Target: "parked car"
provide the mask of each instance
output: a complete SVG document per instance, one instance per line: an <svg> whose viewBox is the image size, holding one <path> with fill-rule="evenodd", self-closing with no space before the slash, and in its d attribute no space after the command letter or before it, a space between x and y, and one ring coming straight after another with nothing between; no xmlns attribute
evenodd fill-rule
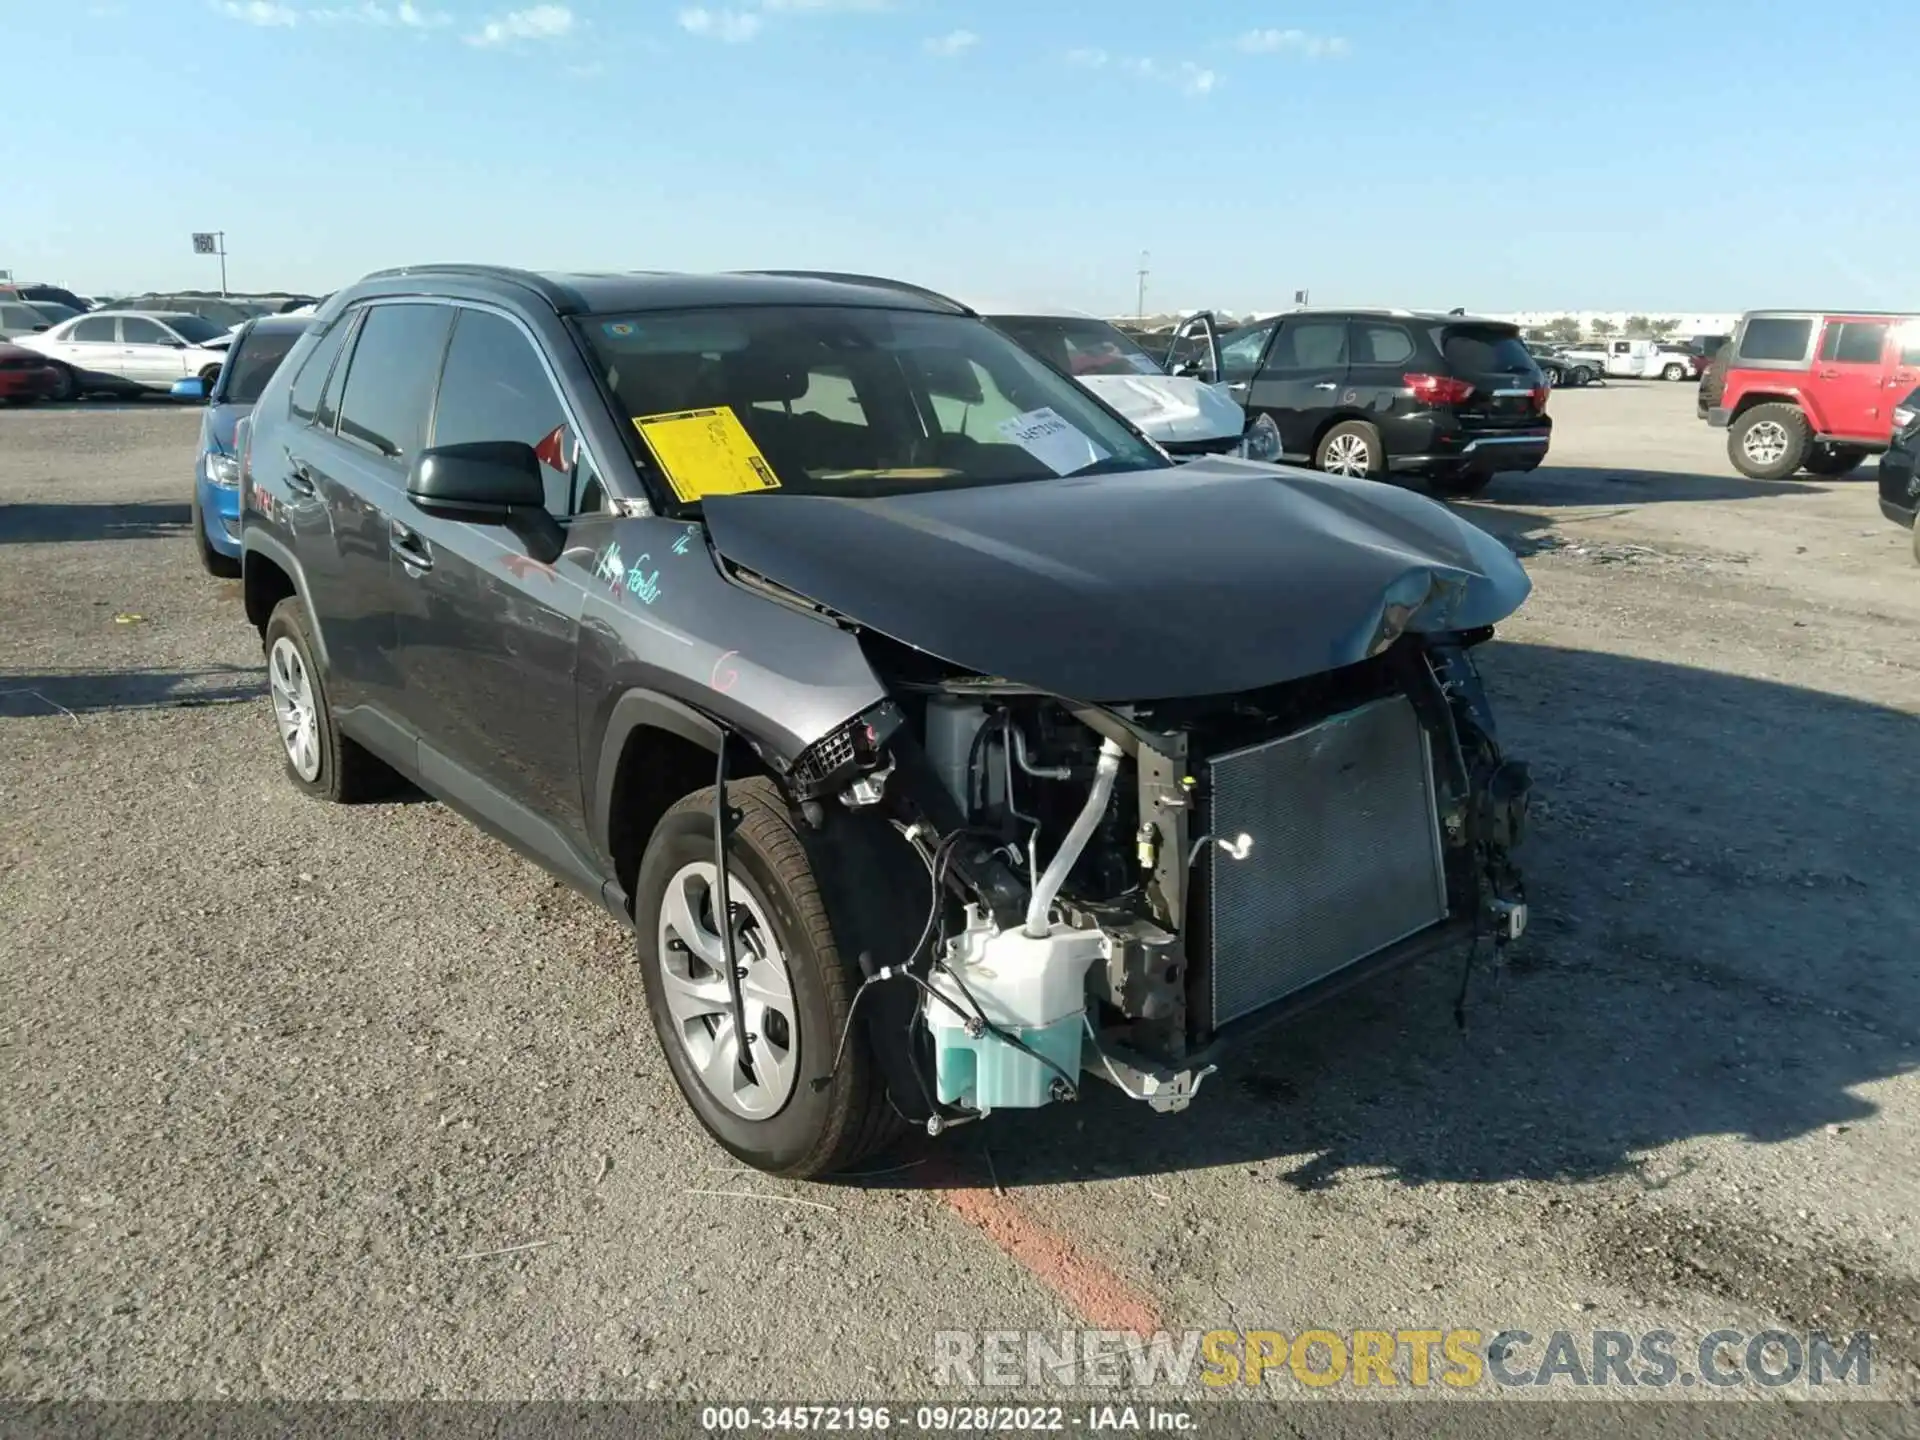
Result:
<svg viewBox="0 0 1920 1440"><path fill-rule="evenodd" d="M1248 435L1245 410L1224 389L1192 376L1171 376L1156 359L1108 321L1070 311L1034 311L1028 306L1015 313L1002 306L975 306L975 310L1038 357L1080 383L1174 455L1235 454L1269 461L1279 457L1278 438L1270 425Z"/></svg>
<svg viewBox="0 0 1920 1440"><path fill-rule="evenodd" d="M10 340L47 331L61 319L40 305L22 301L16 301L0 296L0 340Z"/></svg>
<svg viewBox="0 0 1920 1440"><path fill-rule="evenodd" d="M1608 350L1605 341L1580 341L1561 345L1559 352L1563 361L1571 366L1575 372L1583 376L1574 383L1585 384L1600 381L1607 373Z"/></svg>
<svg viewBox="0 0 1920 1440"><path fill-rule="evenodd" d="M1685 345L1671 342L1658 342L1655 347L1653 362L1659 379L1670 382L1697 380L1704 370L1705 362L1698 354Z"/></svg>
<svg viewBox="0 0 1920 1440"><path fill-rule="evenodd" d="M174 381L185 375L197 375L211 389L223 358L220 351L206 346L222 334L219 327L193 314L113 311L87 313L19 341L56 362L60 373L58 399L72 399L88 393L105 392L134 395L151 392L166 393Z"/></svg>
<svg viewBox="0 0 1920 1440"><path fill-rule="evenodd" d="M1567 358L1560 346L1533 342L1525 342L1529 354L1554 388L1576 388L1591 383L1597 373L1590 365Z"/></svg>
<svg viewBox="0 0 1920 1440"><path fill-rule="evenodd" d="M21 301L58 304L75 313L85 312L89 307L84 299L73 292L62 287L44 284L13 282L0 285L0 299L11 301Z"/></svg>
<svg viewBox="0 0 1920 1440"><path fill-rule="evenodd" d="M305 319L273 315L245 323L234 334L210 391L201 376L186 376L173 384L172 393L182 399L204 399L207 403L201 426L191 508L196 549L202 565L212 575L230 577L240 574L239 465L236 426L249 414L274 373L309 325Z"/></svg>
<svg viewBox="0 0 1920 1440"><path fill-rule="evenodd" d="M33 350L12 344L0 343L0 399L15 405L26 405L52 396L56 388L56 373L44 356Z"/></svg>
<svg viewBox="0 0 1920 1440"><path fill-rule="evenodd" d="M1525 768L1501 755L1471 649L1524 600L1529 581L1505 545L1431 501L1395 488L1214 456L1177 464L1096 398L960 305L897 287L773 274L553 276L462 265L380 272L332 296L259 399L241 439L243 597L265 647L276 739L295 787L347 801L404 775L601 903L635 933L640 983L670 1070L699 1121L730 1152L765 1171L810 1176L849 1165L909 1122L934 1134L961 1119L1074 1098L1090 1073L1161 1111L1185 1108L1219 1050L1243 1033L1434 950L1517 936L1526 919L1513 859L1530 792Z"/></svg>
<svg viewBox="0 0 1920 1440"><path fill-rule="evenodd" d="M272 311L274 307L262 302L185 293L139 295L120 301L115 308L123 310L193 314L211 322L220 330L225 330Z"/></svg>
<svg viewBox="0 0 1920 1440"><path fill-rule="evenodd" d="M1889 448L1880 457L1878 468L1879 506L1889 519L1914 530L1914 551L1916 562L1920 562L1920 524L1916 524L1916 512L1920 510L1920 387L1909 392L1892 412Z"/></svg>
<svg viewBox="0 0 1920 1440"><path fill-rule="evenodd" d="M1753 479L1783 479L1804 468L1817 475L1836 476L1854 469L1868 455L1886 450L1891 440L1894 407L1920 380L1920 317L1898 313L1793 311L1749 311L1702 378L1696 402L1697 413L1711 425L1728 430L1728 458L1741 473Z"/></svg>
<svg viewBox="0 0 1920 1440"><path fill-rule="evenodd" d="M1506 322L1406 310L1297 310L1219 336L1210 315L1204 311L1184 324L1174 348L1197 341L1201 374L1226 386L1253 418L1269 417L1280 434L1283 457L1337 474L1370 478L1421 475L1441 494L1470 495L1483 489L1497 472L1534 470L1548 452L1552 423L1546 412L1548 383L1520 339L1518 327Z"/></svg>

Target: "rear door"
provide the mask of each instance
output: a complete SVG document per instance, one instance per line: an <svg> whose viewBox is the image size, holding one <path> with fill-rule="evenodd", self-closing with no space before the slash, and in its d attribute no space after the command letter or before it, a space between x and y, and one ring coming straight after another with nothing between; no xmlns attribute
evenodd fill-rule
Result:
<svg viewBox="0 0 1920 1440"><path fill-rule="evenodd" d="M1889 439L1892 410L1904 392L1891 393L1887 381L1895 370L1894 323L1885 317L1829 317L1826 321L1807 387L1809 406L1822 433L1879 442Z"/></svg>
<svg viewBox="0 0 1920 1440"><path fill-rule="evenodd" d="M1340 315L1303 315L1283 318L1243 401L1250 415L1267 414L1279 430L1284 455L1303 458L1311 454L1319 422L1338 402L1348 374L1348 321Z"/></svg>
<svg viewBox="0 0 1920 1440"><path fill-rule="evenodd" d="M48 347L56 357L69 363L76 369L91 374L120 376L120 344L116 316L86 316L72 323L55 345Z"/></svg>
<svg viewBox="0 0 1920 1440"><path fill-rule="evenodd" d="M1490 430L1535 428L1541 424L1544 397L1543 380L1514 328L1488 324L1456 324L1436 327L1435 341L1445 362L1448 376L1472 384L1472 394L1451 407L1468 428Z"/></svg>

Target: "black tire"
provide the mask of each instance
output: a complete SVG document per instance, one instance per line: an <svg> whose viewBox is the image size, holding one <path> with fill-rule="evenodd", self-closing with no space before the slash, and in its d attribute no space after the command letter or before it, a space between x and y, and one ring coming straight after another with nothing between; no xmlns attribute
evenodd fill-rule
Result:
<svg viewBox="0 0 1920 1440"><path fill-rule="evenodd" d="M386 764L338 731L326 693L324 680L316 660L304 601L295 595L282 600L273 610L263 634L263 646L268 656L269 684L272 689L276 648L284 639L296 653L310 689L319 765L312 775L304 775L296 766L284 737L281 743L288 778L303 794L337 803L356 803L389 794L398 778ZM281 720L277 707L274 713L276 737L281 735Z"/></svg>
<svg viewBox="0 0 1920 1440"><path fill-rule="evenodd" d="M1586 386L1594 380L1594 372L1588 367L1584 365L1577 365L1571 372L1571 382L1576 388Z"/></svg>
<svg viewBox="0 0 1920 1440"><path fill-rule="evenodd" d="M73 370L65 366L55 366L55 386L48 398L62 402L78 400L83 394L78 376Z"/></svg>
<svg viewBox="0 0 1920 1440"><path fill-rule="evenodd" d="M1756 405L1736 418L1729 430L1728 455L1735 468L1750 479L1779 480L1792 476L1806 461L1812 443L1808 424L1798 406L1782 403Z"/></svg>
<svg viewBox="0 0 1920 1440"><path fill-rule="evenodd" d="M762 776L728 783L728 798L738 819L730 841L729 885L739 905L741 890L767 919L786 963L794 1007L789 1045L796 1057L796 1081L784 1104L764 1118L750 1119L727 1108L703 1083L669 1010L662 973L659 915L671 881L689 863L714 863L712 786L686 796L667 811L650 839L635 882L636 944L650 1013L663 1054L690 1109L712 1137L731 1154L757 1169L787 1177L812 1178L846 1168L894 1138L899 1128L863 1035L850 1036L840 1068L827 1088L816 1091L811 1081L828 1073L862 978L857 966L841 954L812 861L778 788Z"/></svg>
<svg viewBox="0 0 1920 1440"><path fill-rule="evenodd" d="M1856 469L1869 452L1863 447L1818 443L1813 446L1804 463L1804 469L1812 474L1825 477L1842 476Z"/></svg>
<svg viewBox="0 0 1920 1440"><path fill-rule="evenodd" d="M1687 378L1687 367L1679 363L1670 363L1665 366L1661 373L1661 378L1668 382L1677 382Z"/></svg>
<svg viewBox="0 0 1920 1440"><path fill-rule="evenodd" d="M1379 478L1387 474L1387 458L1381 435L1377 427L1367 421L1343 421L1332 427L1321 438L1314 453L1314 467L1323 471L1358 478Z"/></svg>
<svg viewBox="0 0 1920 1440"><path fill-rule="evenodd" d="M204 515L196 486L190 505L192 529L195 548L202 567L208 574L222 579L239 578L242 568L239 560L224 555L213 549L206 536Z"/></svg>
<svg viewBox="0 0 1920 1440"><path fill-rule="evenodd" d="M1435 494L1450 498L1465 498L1477 495L1486 489L1494 477L1493 473L1476 471L1433 477L1429 482Z"/></svg>

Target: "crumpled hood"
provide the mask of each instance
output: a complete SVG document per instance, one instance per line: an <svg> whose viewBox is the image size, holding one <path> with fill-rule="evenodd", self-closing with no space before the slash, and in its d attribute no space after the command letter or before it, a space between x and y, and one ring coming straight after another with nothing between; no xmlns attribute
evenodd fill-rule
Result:
<svg viewBox="0 0 1920 1440"><path fill-rule="evenodd" d="M1078 382L1099 397L1150 438L1160 443L1213 440L1242 434L1246 424L1242 406L1220 390L1191 376L1117 375L1078 375Z"/></svg>
<svg viewBox="0 0 1920 1440"><path fill-rule="evenodd" d="M967 669L1085 701L1121 702L1225 694L1280 683L1361 661L1403 630L1438 631L1492 624L1515 611L1531 590L1527 575L1504 545L1435 502L1390 485L1232 459L1206 459L1148 472L954 489L872 500L766 492L708 497L703 514L719 555L848 618Z"/></svg>

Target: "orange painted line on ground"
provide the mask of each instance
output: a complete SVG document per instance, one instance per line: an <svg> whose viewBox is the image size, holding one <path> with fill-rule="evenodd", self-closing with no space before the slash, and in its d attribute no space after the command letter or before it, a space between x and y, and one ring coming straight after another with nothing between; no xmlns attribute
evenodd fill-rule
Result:
<svg viewBox="0 0 1920 1440"><path fill-rule="evenodd" d="M939 1192L954 1211L1027 1271L1067 1302L1093 1329L1130 1332L1149 1338L1165 1328L1154 1304L1139 1294L1126 1280L1026 1213L1016 1202L989 1189L950 1189Z"/></svg>

